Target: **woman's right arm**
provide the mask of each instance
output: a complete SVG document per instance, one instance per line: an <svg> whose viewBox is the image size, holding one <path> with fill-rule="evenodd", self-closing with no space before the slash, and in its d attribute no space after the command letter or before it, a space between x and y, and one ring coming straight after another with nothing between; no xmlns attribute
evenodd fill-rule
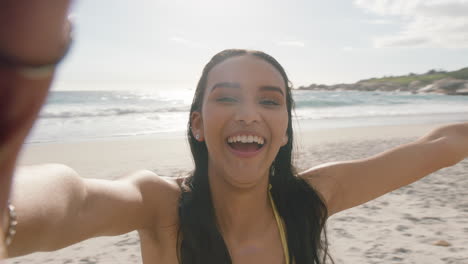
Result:
<svg viewBox="0 0 468 264"><path fill-rule="evenodd" d="M19 256L39 251L53 251L92 237L117 235L126 233L131 231L150 228L157 223L160 215L164 214L168 195L173 194L177 187L172 183L158 176L152 172L144 170L136 172L114 181L82 178L72 169L64 165L56 164L46 164L18 168L15 174L12 199L11 203L15 206L18 221L17 232L12 243L8 249L9 257Z"/></svg>

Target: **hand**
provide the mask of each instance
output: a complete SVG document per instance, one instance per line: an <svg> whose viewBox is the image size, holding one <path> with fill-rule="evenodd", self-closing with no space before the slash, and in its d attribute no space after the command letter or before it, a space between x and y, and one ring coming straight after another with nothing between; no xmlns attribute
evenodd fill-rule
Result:
<svg viewBox="0 0 468 264"><path fill-rule="evenodd" d="M48 64L56 61L62 56L69 41L69 29L70 25L66 19L70 1L62 0L40 0L36 1L22 0L2 0L0 4L0 229L0 260L5 252L3 242L4 237L1 232L7 232L4 228L6 205L9 195L14 170L17 157L24 140L28 134L46 97L53 75L53 71L38 78L34 78L29 74L25 74L24 68L16 64L22 64L28 66ZM15 63L13 66L8 59L13 59Z"/></svg>
<svg viewBox="0 0 468 264"><path fill-rule="evenodd" d="M3 0L0 4L0 55L10 55L22 61L32 64L47 64L55 61L62 56L64 48L68 46L69 40L70 24L67 20L69 6L71 2L66 0L41 0L37 1L21 0Z"/></svg>

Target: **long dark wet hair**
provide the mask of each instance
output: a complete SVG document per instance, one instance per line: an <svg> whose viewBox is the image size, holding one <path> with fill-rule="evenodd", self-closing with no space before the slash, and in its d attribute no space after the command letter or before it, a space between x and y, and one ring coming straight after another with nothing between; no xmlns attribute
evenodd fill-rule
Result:
<svg viewBox="0 0 468 264"><path fill-rule="evenodd" d="M292 111L294 104L291 94L291 86L288 78L283 68L274 58L267 54L259 51L231 49L222 51L214 56L204 68L196 89L189 116L194 112L201 112L208 74L213 67L230 58L243 55L253 56L270 64L281 74L285 82L287 109L289 120L287 130L288 142L285 146L281 147L270 168L269 182L272 186L271 193L275 204L280 215L284 220L287 232L287 241L290 257L290 263L300 264L307 263L324 263L328 254L326 233L324 228L328 213L325 204L317 192L305 181L297 175L292 163L293 138L292 119ZM191 131L191 120L189 119L187 134L196 169L185 179L182 185L182 193L179 204L180 227L178 234L177 246L179 263L186 264L225 263L233 263L225 242L219 230L216 221L208 177L208 151L205 142L197 141Z"/></svg>

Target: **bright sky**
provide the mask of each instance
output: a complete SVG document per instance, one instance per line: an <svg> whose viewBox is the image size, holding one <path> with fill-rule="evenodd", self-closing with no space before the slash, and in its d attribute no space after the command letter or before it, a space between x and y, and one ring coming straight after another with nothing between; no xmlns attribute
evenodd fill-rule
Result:
<svg viewBox="0 0 468 264"><path fill-rule="evenodd" d="M73 10L76 17L76 40L70 53L59 72L54 90L125 89L153 88L164 89L172 88L191 89L195 87L203 67L214 54L226 48L247 48L265 51L279 60L286 70L295 87L316 83L334 84L355 82L365 78L405 74L410 72L421 73L434 69L454 70L468 66L468 0L331 0L327 1L309 0L140 0L77 0Z"/></svg>

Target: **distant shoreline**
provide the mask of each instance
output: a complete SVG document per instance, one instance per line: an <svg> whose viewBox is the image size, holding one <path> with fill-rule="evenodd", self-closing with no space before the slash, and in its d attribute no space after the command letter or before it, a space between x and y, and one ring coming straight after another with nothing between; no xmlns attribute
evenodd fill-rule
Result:
<svg viewBox="0 0 468 264"><path fill-rule="evenodd" d="M394 76L379 78L373 78L359 81L352 84L338 84L334 85L316 84L312 84L308 86L301 86L296 89L299 90L332 91L377 91L400 92L409 92L415 94L422 94L427 93L449 95L468 95L468 67L455 71L449 72L432 70L424 74L416 74L410 73L409 75L401 76Z"/></svg>

